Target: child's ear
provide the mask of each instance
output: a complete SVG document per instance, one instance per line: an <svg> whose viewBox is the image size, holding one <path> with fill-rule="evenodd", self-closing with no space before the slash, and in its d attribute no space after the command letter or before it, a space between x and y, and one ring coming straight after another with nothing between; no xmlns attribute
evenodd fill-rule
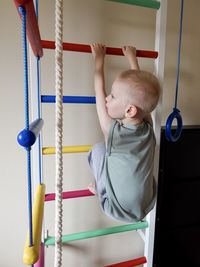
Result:
<svg viewBox="0 0 200 267"><path fill-rule="evenodd" d="M132 105L128 105L125 111L125 117L127 118L131 118L135 117L138 111L136 106Z"/></svg>

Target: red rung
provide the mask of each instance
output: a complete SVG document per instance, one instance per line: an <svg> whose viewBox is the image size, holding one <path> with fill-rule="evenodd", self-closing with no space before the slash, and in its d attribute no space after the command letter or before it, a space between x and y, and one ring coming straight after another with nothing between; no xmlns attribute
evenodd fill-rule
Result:
<svg viewBox="0 0 200 267"><path fill-rule="evenodd" d="M84 197L92 196L95 195L88 190L86 189L84 190L79 190L73 191L63 192L62 194L62 198L65 199L73 198ZM49 193L51 194L46 194L45 197L45 201L50 201L55 200L55 193Z"/></svg>
<svg viewBox="0 0 200 267"><path fill-rule="evenodd" d="M146 259L146 257L142 257L132 260L122 262L109 265L103 266L106 267L130 267L137 266L141 264L143 264L147 262Z"/></svg>
<svg viewBox="0 0 200 267"><path fill-rule="evenodd" d="M81 44L69 43L63 43L63 50L78 52L91 53L91 50L90 45ZM136 53L137 57L156 58L158 57L158 52L154 51L141 50L136 50L138 51ZM116 55L123 56L123 53L121 48L117 48L107 47L106 50L106 54L112 55ZM55 42L53 41L42 40L42 47L48 49L55 49Z"/></svg>
<svg viewBox="0 0 200 267"><path fill-rule="evenodd" d="M42 57L43 54L41 42L40 33L39 31L37 19L33 2L33 0L14 0L16 6L18 11L19 6L23 6L24 7L26 11L27 25L27 33L30 45L31 45L34 55L37 56Z"/></svg>

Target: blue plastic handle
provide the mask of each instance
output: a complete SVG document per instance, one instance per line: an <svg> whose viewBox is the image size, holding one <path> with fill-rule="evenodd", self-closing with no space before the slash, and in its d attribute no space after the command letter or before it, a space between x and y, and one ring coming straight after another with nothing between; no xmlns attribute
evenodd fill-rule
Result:
<svg viewBox="0 0 200 267"><path fill-rule="evenodd" d="M40 119L36 119L35 121L30 124L29 129L25 129L20 132L17 137L17 140L20 145L26 148L31 147L35 142L41 130L44 123L42 119L38 118Z"/></svg>
<svg viewBox="0 0 200 267"><path fill-rule="evenodd" d="M182 118L180 112L177 108L174 108L172 113L168 116L166 123L166 130L165 134L168 141L171 142L176 142L180 137L182 130L182 126L183 126L182 122ZM174 134L172 134L172 124L174 120L175 118L177 121L177 126L176 130Z"/></svg>

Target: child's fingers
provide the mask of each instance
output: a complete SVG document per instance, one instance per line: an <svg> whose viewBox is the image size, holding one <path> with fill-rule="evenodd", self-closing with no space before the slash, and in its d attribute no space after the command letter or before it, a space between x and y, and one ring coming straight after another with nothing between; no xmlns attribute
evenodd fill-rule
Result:
<svg viewBox="0 0 200 267"><path fill-rule="evenodd" d="M126 50L126 46L123 46L122 49L122 51L125 55Z"/></svg>
<svg viewBox="0 0 200 267"><path fill-rule="evenodd" d="M104 44L98 43L94 43L90 45L92 54L93 54L93 56L101 55L105 55L106 53L106 46Z"/></svg>
<svg viewBox="0 0 200 267"><path fill-rule="evenodd" d="M94 44L90 44L91 51L94 56L95 51L94 48Z"/></svg>
<svg viewBox="0 0 200 267"><path fill-rule="evenodd" d="M123 45L122 50L125 56L126 54L127 56L132 53L136 54L136 47L132 46L124 46Z"/></svg>

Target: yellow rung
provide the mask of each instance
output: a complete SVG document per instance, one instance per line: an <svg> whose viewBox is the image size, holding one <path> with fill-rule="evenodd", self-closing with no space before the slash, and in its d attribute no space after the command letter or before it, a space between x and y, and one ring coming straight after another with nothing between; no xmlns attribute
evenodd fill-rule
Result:
<svg viewBox="0 0 200 267"><path fill-rule="evenodd" d="M76 153L87 152L93 147L90 145L83 145L79 146L64 146L62 150L63 153ZM43 147L42 150L42 154L44 155L55 154L55 147Z"/></svg>
<svg viewBox="0 0 200 267"><path fill-rule="evenodd" d="M29 232L27 235L26 242L24 250L23 260L24 264L28 265L32 265L37 262L39 258L39 254L41 239L42 224L43 218L44 205L45 195L45 186L43 183L42 185L38 185L34 201L32 217L33 223L33 246L29 247Z"/></svg>

